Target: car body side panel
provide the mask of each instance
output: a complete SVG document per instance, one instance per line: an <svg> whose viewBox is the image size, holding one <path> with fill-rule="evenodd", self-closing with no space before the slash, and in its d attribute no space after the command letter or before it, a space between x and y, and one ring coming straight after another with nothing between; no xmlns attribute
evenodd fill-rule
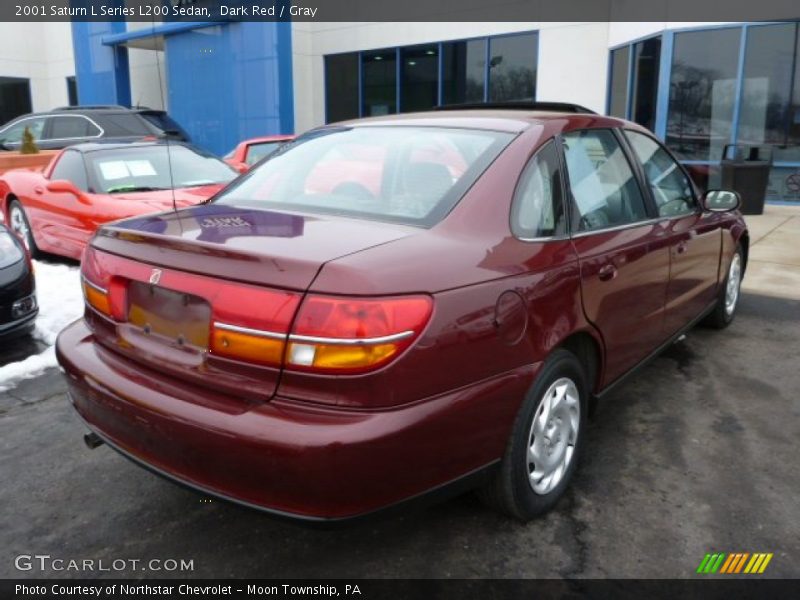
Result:
<svg viewBox="0 0 800 600"><path fill-rule="evenodd" d="M605 386L619 377L645 357L663 341L664 302L669 275L669 257L668 240L660 223L650 222L619 230L602 231L572 238L580 261L583 305L587 320L596 326L603 337L606 354L606 365L603 381ZM606 277L606 271L614 274Z"/></svg>
<svg viewBox="0 0 800 600"><path fill-rule="evenodd" d="M577 328L584 326L581 309L577 262L571 245L568 240L527 245L513 238L507 238L483 257L486 266L518 270L518 274L436 293L433 316L421 338L401 357L378 371L356 376L326 377L284 369L278 394L297 399L346 406L386 407L412 402L485 379L540 360L561 340ZM516 293L524 302L523 314L510 316L518 320L512 335L498 325L498 300L507 290ZM448 252L430 253L426 261L426 269L442 272L448 268ZM363 279L364 273L351 274L340 267L336 272L342 289L349 289ZM412 269L404 274L407 292L417 291L414 273ZM528 272L524 270L534 264L543 266ZM311 291L326 291L312 285ZM509 400L519 404L521 397ZM412 259L409 264L421 264Z"/></svg>
<svg viewBox="0 0 800 600"><path fill-rule="evenodd" d="M697 317L715 298L717 291L717 282L721 248L721 237L720 218L716 213L698 213L666 221L667 235L670 239L670 275L665 308L665 337L669 337Z"/></svg>

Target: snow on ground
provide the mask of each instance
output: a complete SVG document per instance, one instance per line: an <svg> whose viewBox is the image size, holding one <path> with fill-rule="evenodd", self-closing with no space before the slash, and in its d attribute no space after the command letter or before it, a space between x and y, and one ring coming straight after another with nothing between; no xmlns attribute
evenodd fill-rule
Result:
<svg viewBox="0 0 800 600"><path fill-rule="evenodd" d="M43 352L20 361L0 367L0 391L10 389L18 379L35 377L47 368L57 366L53 345L59 332L67 325L83 315L84 305L80 281L79 266L38 261L34 261L37 300L39 304L39 313L36 320L34 336L48 346Z"/></svg>

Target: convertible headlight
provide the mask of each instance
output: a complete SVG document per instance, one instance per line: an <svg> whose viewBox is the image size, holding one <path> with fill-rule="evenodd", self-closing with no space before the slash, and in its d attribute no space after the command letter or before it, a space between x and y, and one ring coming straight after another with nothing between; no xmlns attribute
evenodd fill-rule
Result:
<svg viewBox="0 0 800 600"><path fill-rule="evenodd" d="M24 253L18 241L12 237L12 234L4 230L0 229L0 269L16 263L24 258Z"/></svg>

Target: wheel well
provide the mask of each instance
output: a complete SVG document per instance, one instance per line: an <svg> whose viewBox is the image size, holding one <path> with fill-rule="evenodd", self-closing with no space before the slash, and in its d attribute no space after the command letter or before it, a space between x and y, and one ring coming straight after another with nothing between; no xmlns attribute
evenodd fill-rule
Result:
<svg viewBox="0 0 800 600"><path fill-rule="evenodd" d="M746 269L748 261L749 251L749 244L750 242L749 235L746 231L740 238L739 242L741 245L743 253L743 261L742 270L743 274Z"/></svg>
<svg viewBox="0 0 800 600"><path fill-rule="evenodd" d="M562 342L559 347L563 348L573 353L585 367L588 382L591 390L589 410L589 415L593 414L596 408L597 400L594 394L599 388L602 359L602 352L599 343L589 334L585 332L578 332L571 335Z"/></svg>

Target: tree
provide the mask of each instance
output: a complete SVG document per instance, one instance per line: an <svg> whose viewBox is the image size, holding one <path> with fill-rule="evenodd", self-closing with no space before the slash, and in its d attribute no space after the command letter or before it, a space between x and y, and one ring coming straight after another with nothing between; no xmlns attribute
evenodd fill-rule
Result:
<svg viewBox="0 0 800 600"><path fill-rule="evenodd" d="M39 153L39 149L37 146L33 135L28 126L26 126L23 132L22 138L22 142L20 150L20 154L35 154Z"/></svg>

